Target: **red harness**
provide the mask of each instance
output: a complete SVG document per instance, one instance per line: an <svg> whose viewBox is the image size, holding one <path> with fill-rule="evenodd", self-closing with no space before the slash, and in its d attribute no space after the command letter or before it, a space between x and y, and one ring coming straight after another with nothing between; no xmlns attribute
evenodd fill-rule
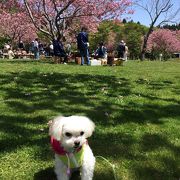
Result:
<svg viewBox="0 0 180 180"><path fill-rule="evenodd" d="M68 152L67 153L61 145L61 143L62 142L58 141L51 136L51 145L55 153L61 155L66 155ZM81 150L82 146L80 147L79 148L75 150L75 152L79 152Z"/></svg>

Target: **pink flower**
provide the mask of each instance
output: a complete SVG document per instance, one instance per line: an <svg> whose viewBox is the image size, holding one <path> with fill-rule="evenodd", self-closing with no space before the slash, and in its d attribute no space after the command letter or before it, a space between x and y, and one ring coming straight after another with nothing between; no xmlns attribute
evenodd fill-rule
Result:
<svg viewBox="0 0 180 180"><path fill-rule="evenodd" d="M147 51L151 52L152 50L152 49L162 53L164 52L169 53L180 52L180 31L173 31L165 29L159 29L155 31L149 36L149 37L147 45Z"/></svg>

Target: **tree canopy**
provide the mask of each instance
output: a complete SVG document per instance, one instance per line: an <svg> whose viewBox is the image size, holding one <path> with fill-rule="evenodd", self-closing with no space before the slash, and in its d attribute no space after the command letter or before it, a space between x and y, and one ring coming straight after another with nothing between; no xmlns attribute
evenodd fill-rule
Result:
<svg viewBox="0 0 180 180"><path fill-rule="evenodd" d="M129 48L129 54L131 59L136 59L140 57L141 48L142 44L143 37L146 32L147 32L148 28L142 25L136 23L128 22L124 24L119 21L104 21L99 25L98 30L96 33L92 33L90 37L90 42L92 51L93 50L95 50L98 43L103 42L104 42L108 49L116 49L116 48L118 44L121 40L124 40Z"/></svg>

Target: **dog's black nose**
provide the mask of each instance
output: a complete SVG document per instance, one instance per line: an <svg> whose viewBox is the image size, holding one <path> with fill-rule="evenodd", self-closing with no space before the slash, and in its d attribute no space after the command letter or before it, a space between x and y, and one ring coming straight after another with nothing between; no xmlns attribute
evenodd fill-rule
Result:
<svg viewBox="0 0 180 180"><path fill-rule="evenodd" d="M80 142L79 141L75 141L74 143L77 148L80 144Z"/></svg>

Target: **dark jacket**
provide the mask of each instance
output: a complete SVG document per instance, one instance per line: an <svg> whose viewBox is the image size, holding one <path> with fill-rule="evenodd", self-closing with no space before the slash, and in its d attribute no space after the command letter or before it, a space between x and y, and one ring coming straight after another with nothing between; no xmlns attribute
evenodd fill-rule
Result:
<svg viewBox="0 0 180 180"><path fill-rule="evenodd" d="M123 53L121 52L125 52L125 45L121 43L120 43L117 48L117 51Z"/></svg>
<svg viewBox="0 0 180 180"><path fill-rule="evenodd" d="M102 46L100 46L96 51L96 55L100 58L105 58L105 56L107 52L107 51L106 47Z"/></svg>
<svg viewBox="0 0 180 180"><path fill-rule="evenodd" d="M53 40L53 45L54 55L57 56L65 56L66 55L63 45L60 41L56 40Z"/></svg>
<svg viewBox="0 0 180 180"><path fill-rule="evenodd" d="M24 45L23 42L20 42L19 44L19 48L22 49L24 49Z"/></svg>
<svg viewBox="0 0 180 180"><path fill-rule="evenodd" d="M88 47L87 42L88 44L88 34L85 32L80 32L77 37L77 41L78 49L87 49Z"/></svg>
<svg viewBox="0 0 180 180"><path fill-rule="evenodd" d="M123 43L120 43L117 48L118 56L118 58L124 58L125 46Z"/></svg>

